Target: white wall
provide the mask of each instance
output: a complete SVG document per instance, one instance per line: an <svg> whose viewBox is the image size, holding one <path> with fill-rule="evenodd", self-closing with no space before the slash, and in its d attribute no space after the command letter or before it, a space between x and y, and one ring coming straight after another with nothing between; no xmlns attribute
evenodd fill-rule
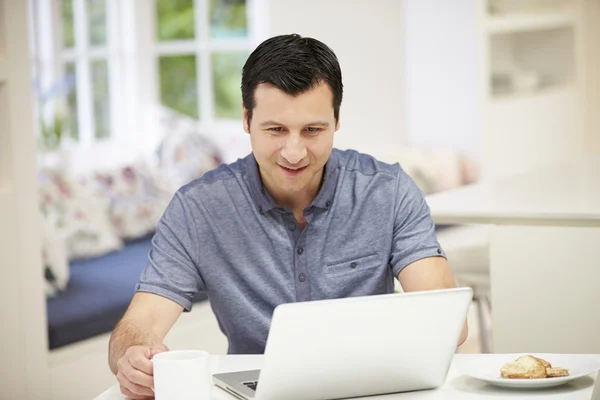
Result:
<svg viewBox="0 0 600 400"><path fill-rule="evenodd" d="M403 145L405 136L404 131L403 92L404 78L403 73L402 0L269 0L269 35L293 33L316 38L331 47L338 57L342 70L344 93L340 116L341 127L336 135L335 146L339 148L351 148L378 156L386 155Z"/></svg>
<svg viewBox="0 0 600 400"><path fill-rule="evenodd" d="M600 153L600 113L597 111L600 110L600 25L600 1L589 1L584 4L585 26L585 37L586 43L584 53L587 58L585 87L586 93L586 119L586 133L588 137L587 150L593 153Z"/></svg>
<svg viewBox="0 0 600 400"><path fill-rule="evenodd" d="M450 1L430 0L404 0L405 10L401 23L405 37L404 49L406 90L406 121L408 140L411 145L429 148L447 148L467 153L478 160L480 154L482 123L481 110L483 98L483 81L479 42L481 35L476 25L479 18L475 14L478 10L474 0L454 0Z"/></svg>
<svg viewBox="0 0 600 400"><path fill-rule="evenodd" d="M35 147L33 129L32 98L29 49L27 2L0 0L0 255L0 327L0 353L2 360L0 367L0 399L45 399L47 379L46 359L47 338L44 290L42 272L40 224L35 170Z"/></svg>

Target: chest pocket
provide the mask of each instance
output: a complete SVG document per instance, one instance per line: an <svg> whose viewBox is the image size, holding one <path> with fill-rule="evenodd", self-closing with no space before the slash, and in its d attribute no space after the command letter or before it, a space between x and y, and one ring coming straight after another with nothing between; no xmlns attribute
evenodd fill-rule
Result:
<svg viewBox="0 0 600 400"><path fill-rule="evenodd" d="M324 298L339 298L355 296L362 296L389 293L393 288L392 274L389 267L379 254L371 251L359 253L355 256L349 256L330 262L325 262L325 273L326 279L318 282Z"/></svg>
<svg viewBox="0 0 600 400"><path fill-rule="evenodd" d="M362 256L352 257L347 257L343 260L339 261L335 261L326 265L326 270L328 275L335 275L358 274L381 266L381 261L377 253L373 253Z"/></svg>

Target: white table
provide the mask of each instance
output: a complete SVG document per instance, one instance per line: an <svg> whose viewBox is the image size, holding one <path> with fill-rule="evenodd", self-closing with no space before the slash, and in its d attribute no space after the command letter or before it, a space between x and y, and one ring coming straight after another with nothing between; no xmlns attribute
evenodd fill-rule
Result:
<svg viewBox="0 0 600 400"><path fill-rule="evenodd" d="M492 351L498 353L538 352L559 353L600 353L600 225L600 156L595 156L537 170L502 180L481 183L426 197L436 224L490 224L490 267L493 335L492 340Z"/></svg>
<svg viewBox="0 0 600 400"><path fill-rule="evenodd" d="M600 389L594 390L595 382L597 378L596 374L581 378L559 387L549 389L531 390L525 391L499 388L489 385L484 382L461 375L459 371L461 364L469 362L478 357L494 357L494 355L476 355L456 354L445 383L440 389L417 392L403 393L372 397L365 397L379 400L396 399L421 399L425 400L434 399L458 399L462 400L477 399L517 398L538 399L548 399L557 400L564 399L574 400L581 399L590 400L593 392L595 398L600 399ZM240 356L211 356L211 373L229 372L248 369L258 369L262 367L263 356L248 355ZM94 400L122 400L125 398L120 392L117 384L99 396ZM211 394L211 400L231 400L236 399L215 385Z"/></svg>

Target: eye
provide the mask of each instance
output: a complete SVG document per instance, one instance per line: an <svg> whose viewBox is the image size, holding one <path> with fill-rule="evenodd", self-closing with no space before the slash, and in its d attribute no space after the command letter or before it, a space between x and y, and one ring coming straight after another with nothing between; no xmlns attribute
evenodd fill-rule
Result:
<svg viewBox="0 0 600 400"><path fill-rule="evenodd" d="M280 127L272 127L267 129L269 130L267 131L276 132L281 132L282 130L282 128Z"/></svg>
<svg viewBox="0 0 600 400"><path fill-rule="evenodd" d="M306 130L310 133L317 133L322 131L322 128L316 127L307 127Z"/></svg>

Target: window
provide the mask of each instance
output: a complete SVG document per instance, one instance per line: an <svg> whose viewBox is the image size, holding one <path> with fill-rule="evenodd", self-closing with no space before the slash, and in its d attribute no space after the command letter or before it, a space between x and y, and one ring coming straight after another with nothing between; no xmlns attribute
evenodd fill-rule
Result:
<svg viewBox="0 0 600 400"><path fill-rule="evenodd" d="M265 0L29 0L31 7L32 54L34 78L36 89L36 117L38 133L55 130L58 125L64 133L61 146L69 151L70 167L80 173L129 161L141 152L152 152L160 139L155 118L155 106L162 105L198 120L199 124L218 125L219 129L209 130L224 147L231 147L235 140L227 137L241 130L241 96L240 89L241 69L250 51L266 37ZM56 115L62 115L65 119L57 120Z"/></svg>
<svg viewBox="0 0 600 400"><path fill-rule="evenodd" d="M114 116L111 110L116 103L114 81L112 75L116 73L117 61L116 41L113 24L117 21L109 20L108 15L118 6L115 0L59 0L59 28L57 32L59 47L58 68L67 85L66 102L66 119L67 133L73 141L88 144L107 139L116 134Z"/></svg>
<svg viewBox="0 0 600 400"><path fill-rule="evenodd" d="M119 84L123 79L122 72L125 50L120 41L122 21L123 2L118 0L30 0L32 45L32 55L38 119L38 131L45 129L57 129L56 123L60 120L66 142L62 141L61 146L67 145L79 149L92 147L96 144L112 142L120 134L119 127L123 125L117 112L127 106L123 100L123 92L119 93Z"/></svg>
<svg viewBox="0 0 600 400"><path fill-rule="evenodd" d="M247 57L255 45L252 39L247 0L155 0L155 27L154 38L159 86L160 103L181 113L207 123L241 119L241 71Z"/></svg>

